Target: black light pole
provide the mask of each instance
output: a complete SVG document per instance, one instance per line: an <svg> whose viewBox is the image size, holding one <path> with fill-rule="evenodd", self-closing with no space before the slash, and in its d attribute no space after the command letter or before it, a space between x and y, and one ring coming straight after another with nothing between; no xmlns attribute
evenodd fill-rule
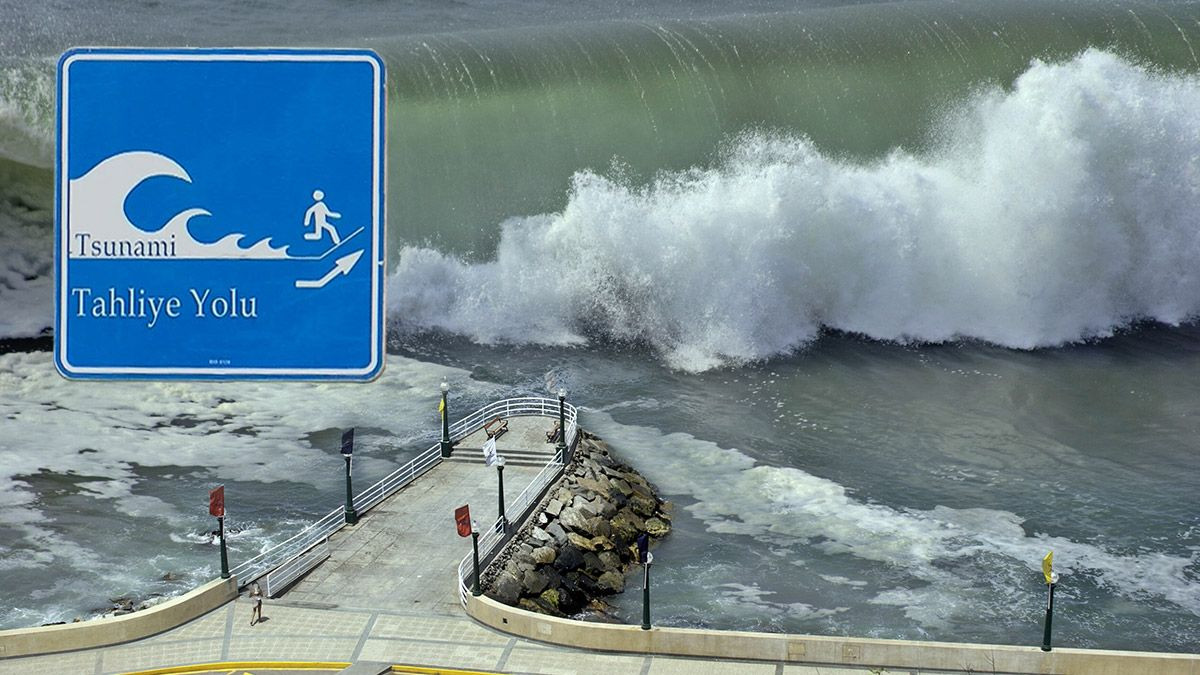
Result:
<svg viewBox="0 0 1200 675"><path fill-rule="evenodd" d="M558 393L559 409L559 434L556 448L559 460L564 465L568 463L566 439L565 412L565 399L566 393L564 389L559 389Z"/></svg>
<svg viewBox="0 0 1200 675"><path fill-rule="evenodd" d="M1047 652L1051 651L1052 613L1053 615L1054 594L1058 578L1058 573L1051 573L1050 581L1047 585L1048 590L1047 603L1045 617L1043 643L1041 647L1042 651Z"/></svg>
<svg viewBox="0 0 1200 675"><path fill-rule="evenodd" d="M345 508L345 522L348 524L354 524L358 522L358 514L353 504L351 476L354 429L352 428L343 433L342 439L341 450L345 460L346 497Z"/></svg>
<svg viewBox="0 0 1200 675"><path fill-rule="evenodd" d="M650 613L650 570L653 560L653 556L649 549L649 538L646 533L642 533L637 539L637 546L639 554L639 560L644 566L643 601L642 630L651 630Z"/></svg>
<svg viewBox="0 0 1200 675"><path fill-rule="evenodd" d="M479 535L477 522L472 519L471 526L471 533L473 549L473 561L474 579L472 591L472 595L477 597L481 595L480 570L478 543Z"/></svg>
<svg viewBox="0 0 1200 675"><path fill-rule="evenodd" d="M218 533L220 550L221 572L221 578L226 579L230 578L227 550L223 523L225 514L224 499L224 486L222 485L209 491L209 510L210 514L218 519Z"/></svg>
<svg viewBox="0 0 1200 675"><path fill-rule="evenodd" d="M442 436L440 444L441 457L446 458L451 457L453 447L450 441L449 431L448 416L447 397L449 386L447 382L443 381L440 386L441 392L441 402L439 409L441 414L442 430Z"/></svg>
<svg viewBox="0 0 1200 675"><path fill-rule="evenodd" d="M496 460L499 488L498 494L499 510L499 518L501 522L501 533L507 533L508 529L508 523L505 510L504 493L503 472L506 461L503 456L499 456Z"/></svg>
<svg viewBox="0 0 1200 675"><path fill-rule="evenodd" d="M230 578L230 574L225 536L223 523L224 515L218 517L220 546L221 570L221 578L226 579Z"/></svg>

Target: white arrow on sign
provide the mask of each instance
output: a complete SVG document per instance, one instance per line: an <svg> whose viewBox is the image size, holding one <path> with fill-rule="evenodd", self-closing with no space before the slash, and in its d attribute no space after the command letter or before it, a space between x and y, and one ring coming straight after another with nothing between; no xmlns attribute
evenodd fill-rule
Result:
<svg viewBox="0 0 1200 675"><path fill-rule="evenodd" d="M294 285L298 288L321 288L326 285L339 274L348 275L363 254L363 249L337 259L335 267L326 274L321 279L315 280L296 280Z"/></svg>

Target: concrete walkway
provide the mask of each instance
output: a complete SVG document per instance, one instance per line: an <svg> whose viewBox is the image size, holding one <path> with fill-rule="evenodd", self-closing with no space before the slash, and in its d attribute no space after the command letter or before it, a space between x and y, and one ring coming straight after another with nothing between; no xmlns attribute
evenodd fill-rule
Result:
<svg viewBox="0 0 1200 675"><path fill-rule="evenodd" d="M103 649L39 657L0 660L0 674L9 675L113 674L170 666L235 660L338 661L377 661L427 666L516 673L671 675L819 675L845 674L868 675L870 670L727 661L703 661L670 657L610 654L568 649L515 638L484 627L465 617L438 615L423 611L301 608L285 601L266 601L264 609L265 622L250 627L251 602L243 598L185 625L155 637Z"/></svg>
<svg viewBox="0 0 1200 675"><path fill-rule="evenodd" d="M469 503L472 515L483 527L495 521L498 513L498 472L481 464L443 462L403 491L375 508L356 525L346 527L331 538L331 557L280 597L279 602L310 607L425 611L441 615L461 614L456 571L461 560L471 552L471 539L459 537L455 530L454 509ZM540 468L509 466L504 469L506 504L512 503Z"/></svg>
<svg viewBox="0 0 1200 675"><path fill-rule="evenodd" d="M702 661L680 658L586 652L515 638L480 625L465 615L458 598L457 565L470 551L470 540L456 535L452 511L467 502L479 524L493 523L498 513L497 469L467 462L444 462L331 538L331 557L279 598L264 602L264 622L250 627L251 602L244 597L180 627L156 636L112 647L46 656L0 660L0 675L83 673L99 675L190 664L254 660L376 662L520 673L611 673L703 675L708 674L806 675L873 672L865 669L810 667L758 662ZM544 442L552 421L545 418L514 418L497 443L500 455L508 449L551 455L554 446ZM504 468L506 504L511 504L541 468L515 465ZM462 441L454 453L479 454L484 435L480 432Z"/></svg>

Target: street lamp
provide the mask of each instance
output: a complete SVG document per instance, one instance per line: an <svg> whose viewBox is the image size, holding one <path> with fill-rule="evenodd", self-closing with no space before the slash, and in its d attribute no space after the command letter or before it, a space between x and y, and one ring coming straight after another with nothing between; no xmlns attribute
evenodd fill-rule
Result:
<svg viewBox="0 0 1200 675"><path fill-rule="evenodd" d="M358 514L353 504L352 487L351 478L354 429L352 428L343 433L341 447L341 451L345 460L346 500L344 512L346 524L356 524L358 521Z"/></svg>
<svg viewBox="0 0 1200 675"><path fill-rule="evenodd" d="M477 520L472 519L471 524L471 533L473 549L473 561L474 581L472 591L472 595L477 597L481 595L480 568L478 546L479 533Z"/></svg>
<svg viewBox="0 0 1200 675"><path fill-rule="evenodd" d="M506 460L503 456L499 456L496 460L499 488L499 519L501 523L501 533L507 533L508 529L508 522L506 517L504 495L503 472Z"/></svg>
<svg viewBox="0 0 1200 675"><path fill-rule="evenodd" d="M556 447L559 463L568 464L566 438L565 413L565 399L566 393L565 389L560 388L558 392L559 410L559 432L558 441Z"/></svg>
<svg viewBox="0 0 1200 675"><path fill-rule="evenodd" d="M452 449L452 445L450 441L448 418L447 395L449 388L448 383L444 381L440 384L441 396L441 402L439 408L441 414L442 428L442 436L440 444L441 458L447 458L451 457Z"/></svg>
<svg viewBox="0 0 1200 675"><path fill-rule="evenodd" d="M225 509L224 504L224 485L210 490L209 496L209 508L210 514L218 519L218 533L220 548L221 578L226 579L230 578L228 558L224 530Z"/></svg>
<svg viewBox="0 0 1200 675"><path fill-rule="evenodd" d="M1051 642L1052 620L1054 601L1054 594L1059 576L1057 573L1052 573L1051 580L1047 585L1048 589L1047 602L1045 615L1043 643L1041 647L1041 651L1048 652L1052 649Z"/></svg>
<svg viewBox="0 0 1200 675"><path fill-rule="evenodd" d="M636 540L639 557L639 562L643 564L644 568L643 599L643 612L641 630L649 630L652 628L650 620L650 568L653 562L653 555L649 550L649 536L645 533L641 533Z"/></svg>

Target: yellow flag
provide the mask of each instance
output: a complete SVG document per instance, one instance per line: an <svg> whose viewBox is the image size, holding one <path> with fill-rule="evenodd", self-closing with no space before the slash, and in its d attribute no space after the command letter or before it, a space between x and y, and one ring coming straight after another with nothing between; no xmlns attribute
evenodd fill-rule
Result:
<svg viewBox="0 0 1200 675"><path fill-rule="evenodd" d="M1052 584L1053 551L1049 551L1043 559L1042 564L1042 570L1047 584Z"/></svg>
<svg viewBox="0 0 1200 675"><path fill-rule="evenodd" d="M438 411L440 417L444 417L445 413L445 400L443 399L439 401Z"/></svg>

